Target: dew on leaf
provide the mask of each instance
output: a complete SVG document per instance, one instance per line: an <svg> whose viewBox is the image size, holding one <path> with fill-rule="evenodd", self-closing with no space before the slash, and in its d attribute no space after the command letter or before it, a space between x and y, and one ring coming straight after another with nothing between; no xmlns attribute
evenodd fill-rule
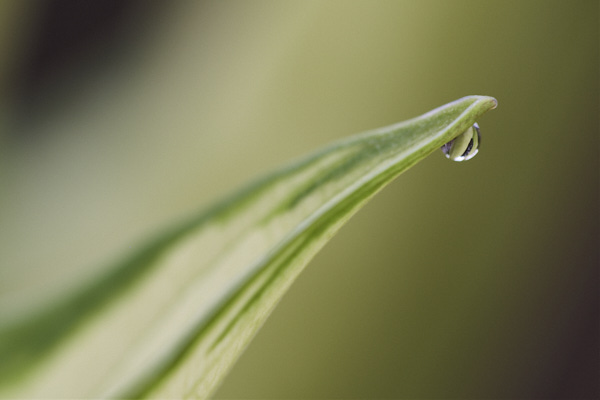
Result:
<svg viewBox="0 0 600 400"><path fill-rule="evenodd" d="M454 139L445 144L441 148L442 151L448 159L459 162L468 160L474 157L478 152L481 140L479 127L477 123L474 123L470 128Z"/></svg>

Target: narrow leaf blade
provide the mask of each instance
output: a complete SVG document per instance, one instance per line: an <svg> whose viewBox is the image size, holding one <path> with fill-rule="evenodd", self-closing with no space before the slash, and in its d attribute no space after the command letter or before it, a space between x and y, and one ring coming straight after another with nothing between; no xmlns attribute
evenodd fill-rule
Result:
<svg viewBox="0 0 600 400"><path fill-rule="evenodd" d="M67 299L52 305L14 326L0 327L0 395L12 397L103 397L206 398L213 391L293 281L312 257L361 206L396 176L466 130L485 112L496 107L496 99L484 96L469 96L448 104L414 119L388 127L364 133L333 145L271 175L198 218L164 235L132 258L112 269L111 273Z"/></svg>

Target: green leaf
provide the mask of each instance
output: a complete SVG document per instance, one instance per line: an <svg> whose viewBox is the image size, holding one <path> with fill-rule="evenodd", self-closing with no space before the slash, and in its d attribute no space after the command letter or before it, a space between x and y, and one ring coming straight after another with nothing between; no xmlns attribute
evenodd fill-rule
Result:
<svg viewBox="0 0 600 400"><path fill-rule="evenodd" d="M469 96L443 106L415 119L355 136L328 147L265 178L201 216L165 234L124 262L111 268L109 273L78 292L8 326L0 327L0 397L42 397L99 398L104 397L207 398L214 390L287 289L311 258L364 203L395 177L466 130L485 112L496 107L496 100L490 97Z"/></svg>

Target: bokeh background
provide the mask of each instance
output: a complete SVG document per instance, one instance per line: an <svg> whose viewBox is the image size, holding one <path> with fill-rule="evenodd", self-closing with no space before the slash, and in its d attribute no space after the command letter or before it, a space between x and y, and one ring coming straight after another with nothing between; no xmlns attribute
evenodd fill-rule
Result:
<svg viewBox="0 0 600 400"><path fill-rule="evenodd" d="M599 2L594 0L425 1L176 1L108 0L0 1L0 322L23 313L99 274L105 267L165 226L197 212L253 178L340 137L410 118L468 94L496 96L500 107L481 118L482 146L477 158L459 165L436 153L398 178L355 216L315 259L291 289L217 392L216 398L598 398L599 352Z"/></svg>

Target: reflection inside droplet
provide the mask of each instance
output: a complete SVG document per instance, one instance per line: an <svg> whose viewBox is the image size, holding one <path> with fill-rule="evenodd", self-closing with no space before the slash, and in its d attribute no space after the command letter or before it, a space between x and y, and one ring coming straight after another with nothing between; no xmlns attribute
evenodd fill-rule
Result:
<svg viewBox="0 0 600 400"><path fill-rule="evenodd" d="M480 130L478 124L475 123L463 133L451 141L445 144L441 148L442 152L445 154L446 158L459 162L468 160L472 158L477 154L481 140L480 135Z"/></svg>

